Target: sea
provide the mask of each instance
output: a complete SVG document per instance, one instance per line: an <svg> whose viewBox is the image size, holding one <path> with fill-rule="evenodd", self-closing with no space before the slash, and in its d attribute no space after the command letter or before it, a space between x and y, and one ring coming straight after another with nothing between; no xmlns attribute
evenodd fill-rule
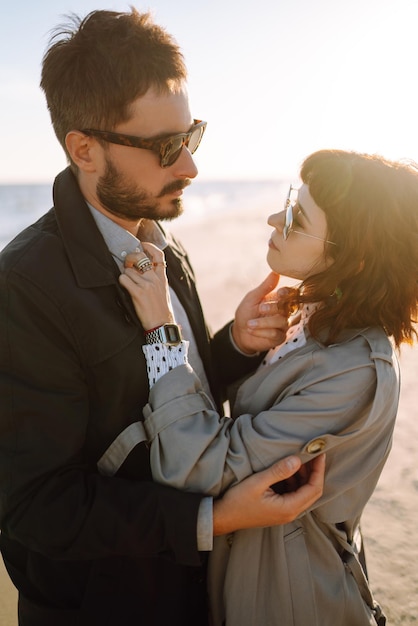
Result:
<svg viewBox="0 0 418 626"><path fill-rule="evenodd" d="M198 222L208 215L221 216L230 212L243 211L260 211L260 219L265 220L268 214L281 210L289 182L278 179L279 180L196 180L185 190L183 198L184 212L180 219L184 222ZM23 229L34 222L52 207L52 184L2 184L0 188L0 250Z"/></svg>

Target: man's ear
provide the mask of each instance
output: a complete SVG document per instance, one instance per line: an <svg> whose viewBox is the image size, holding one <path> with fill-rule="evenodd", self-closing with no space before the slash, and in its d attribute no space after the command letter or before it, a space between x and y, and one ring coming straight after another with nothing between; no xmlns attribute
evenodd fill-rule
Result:
<svg viewBox="0 0 418 626"><path fill-rule="evenodd" d="M67 134L65 139L66 147L70 155L72 160L79 169L79 170L90 173L95 172L97 168L98 149L99 147L97 141L79 131L75 130Z"/></svg>

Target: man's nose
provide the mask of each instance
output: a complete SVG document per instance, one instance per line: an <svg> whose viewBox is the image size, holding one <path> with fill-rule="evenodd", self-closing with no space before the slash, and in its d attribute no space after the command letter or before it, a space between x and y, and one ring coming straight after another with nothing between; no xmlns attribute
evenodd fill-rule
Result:
<svg viewBox="0 0 418 626"><path fill-rule="evenodd" d="M183 146L179 157L171 167L174 175L179 178L194 178L198 175L198 170L194 161L192 154L186 146Z"/></svg>

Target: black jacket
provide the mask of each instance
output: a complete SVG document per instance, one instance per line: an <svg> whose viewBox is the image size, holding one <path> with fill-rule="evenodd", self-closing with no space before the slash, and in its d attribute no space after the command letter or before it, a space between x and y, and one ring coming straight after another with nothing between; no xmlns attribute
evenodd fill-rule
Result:
<svg viewBox="0 0 418 626"><path fill-rule="evenodd" d="M146 445L135 456L135 467L123 466L117 477L109 478L97 474L96 463L110 443L129 424L142 418L142 409L149 395L143 350L143 332L128 295L118 284L119 271L84 201L72 172L68 168L57 177L54 187L54 208L10 243L0 255L0 511L1 531L0 544L6 567L19 592L20 624L26 626L106 625L159 626L167 625L198 626L206 623L204 559L196 548L196 521L201 495L181 493L152 483ZM187 256L179 243L170 237L166 256L169 281L187 311L214 394L221 397L212 365L212 352L229 378L221 384L245 375L255 362L238 355L229 343L225 329L212 341L207 332Z"/></svg>

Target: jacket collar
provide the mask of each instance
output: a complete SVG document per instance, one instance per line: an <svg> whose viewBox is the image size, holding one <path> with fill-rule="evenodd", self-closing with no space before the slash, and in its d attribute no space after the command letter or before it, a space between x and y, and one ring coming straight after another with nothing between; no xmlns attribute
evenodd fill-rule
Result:
<svg viewBox="0 0 418 626"><path fill-rule="evenodd" d="M358 336L363 336L368 342L373 349L373 343L382 341L383 336L386 340L388 338L381 327L377 326L375 327L351 328L347 328L341 331L335 341L327 347L330 347L344 343L348 343ZM325 339L328 333L322 332L317 342L320 346L325 344L320 341ZM388 353L392 351L390 345L388 342Z"/></svg>
<svg viewBox="0 0 418 626"><path fill-rule="evenodd" d="M86 203L104 240L118 267L122 271L126 255L131 252L142 250L141 241L151 242L162 250L167 247L167 242L162 230L155 221L148 219L142 219L140 222L137 237L129 232L88 203Z"/></svg>
<svg viewBox="0 0 418 626"><path fill-rule="evenodd" d="M99 287L114 284L119 273L118 269L114 261L82 195L75 177L69 167L56 177L53 189L54 206L59 230L71 265L78 284L81 288Z"/></svg>

